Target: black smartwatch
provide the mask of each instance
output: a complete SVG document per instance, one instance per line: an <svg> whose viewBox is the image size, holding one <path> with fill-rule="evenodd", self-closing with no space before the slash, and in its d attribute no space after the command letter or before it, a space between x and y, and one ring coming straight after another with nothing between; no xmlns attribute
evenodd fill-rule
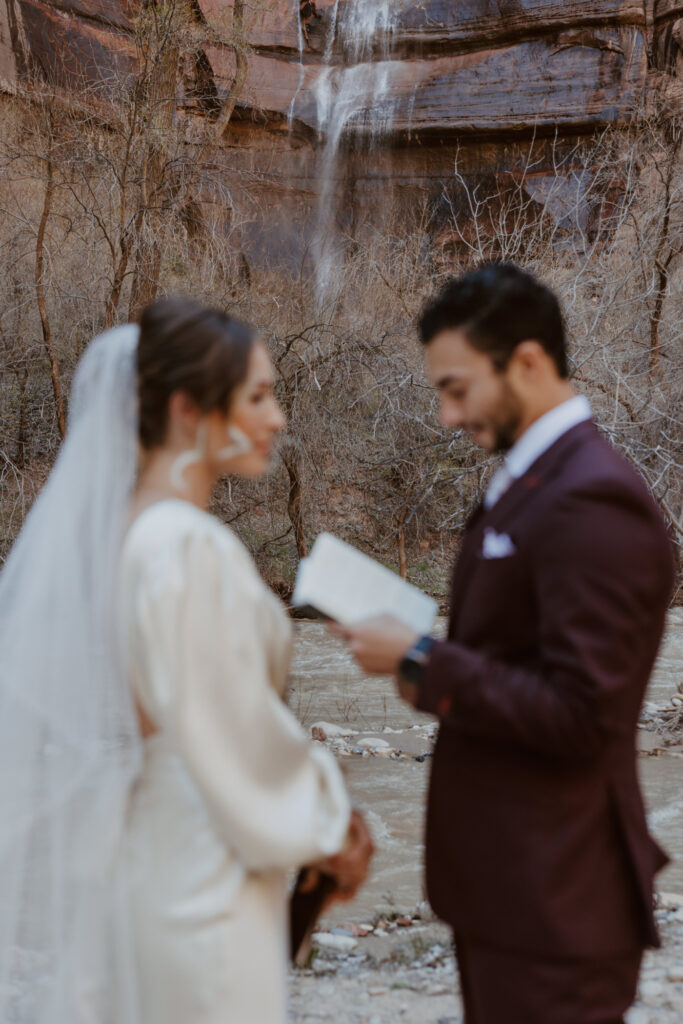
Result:
<svg viewBox="0 0 683 1024"><path fill-rule="evenodd" d="M429 652L434 642L432 636L424 635L405 654L399 665L399 674L402 679L411 684L419 685L429 657Z"/></svg>

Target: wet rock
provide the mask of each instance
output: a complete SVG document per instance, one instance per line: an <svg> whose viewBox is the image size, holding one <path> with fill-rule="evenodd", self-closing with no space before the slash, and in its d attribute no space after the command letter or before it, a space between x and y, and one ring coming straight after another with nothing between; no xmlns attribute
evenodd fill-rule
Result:
<svg viewBox="0 0 683 1024"><path fill-rule="evenodd" d="M311 733L314 738L322 738L322 740L344 738L353 736L355 732L352 728L323 721L315 722L311 727Z"/></svg>
<svg viewBox="0 0 683 1024"><path fill-rule="evenodd" d="M683 908L683 894L672 892L663 891L658 894L658 905L662 907L675 909L679 908Z"/></svg>
<svg viewBox="0 0 683 1024"><path fill-rule="evenodd" d="M642 30L602 28L597 45L586 45L579 40L537 39L500 49L475 48L469 53L390 62L387 97L393 108L393 132L453 134L467 132L501 133L528 129L534 117L539 128L576 125L579 117L584 125L611 122L610 105L617 104L636 91L646 78L646 41ZM317 126L318 111L313 79L309 93L304 85L294 100L294 117L314 130ZM279 109L287 110L293 99L280 90ZM368 122L372 100L369 96L367 112L361 108L355 119ZM515 103L510 103L510 81L515 81ZM275 96L275 90L268 91L268 97Z"/></svg>
<svg viewBox="0 0 683 1024"><path fill-rule="evenodd" d="M320 932L314 934L312 938L313 944L323 949L333 950L340 953L347 953L355 949L359 943L351 936Z"/></svg>
<svg viewBox="0 0 683 1024"><path fill-rule="evenodd" d="M374 932L373 926L368 924L354 924L349 925L350 934L357 938L361 938L366 937Z"/></svg>
<svg viewBox="0 0 683 1024"><path fill-rule="evenodd" d="M662 997L664 992L664 987L659 981L649 980L644 980L639 987L639 998L644 1002L653 1005L658 1004Z"/></svg>
<svg viewBox="0 0 683 1024"><path fill-rule="evenodd" d="M634 1007L625 1015L625 1020L626 1024L651 1024L652 1019L648 1010L642 1007Z"/></svg>
<svg viewBox="0 0 683 1024"><path fill-rule="evenodd" d="M371 751L376 756L382 758L402 759L403 757L400 751L389 748L378 748Z"/></svg>
<svg viewBox="0 0 683 1024"><path fill-rule="evenodd" d="M376 750L387 750L390 748L390 744L385 740L375 737L370 736L361 738L356 741L356 746L361 749Z"/></svg>

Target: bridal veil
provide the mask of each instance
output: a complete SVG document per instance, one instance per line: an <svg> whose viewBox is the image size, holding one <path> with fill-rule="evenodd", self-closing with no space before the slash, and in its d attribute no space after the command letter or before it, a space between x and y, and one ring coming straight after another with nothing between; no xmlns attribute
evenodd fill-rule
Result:
<svg viewBox="0 0 683 1024"><path fill-rule="evenodd" d="M139 328L130 325L108 331L90 344L75 374L68 431L54 468L0 574L0 1021L4 1024L138 1024L134 976L126 916L125 880L119 852L129 791L138 770L141 746L131 694L123 670L114 612L119 553L126 528L136 469L137 440L136 349Z"/></svg>

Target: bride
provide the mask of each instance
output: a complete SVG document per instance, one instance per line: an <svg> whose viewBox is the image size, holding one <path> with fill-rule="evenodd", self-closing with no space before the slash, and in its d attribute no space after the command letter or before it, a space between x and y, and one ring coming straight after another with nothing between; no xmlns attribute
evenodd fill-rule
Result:
<svg viewBox="0 0 683 1024"><path fill-rule="evenodd" d="M351 811L338 768L324 749L310 744L282 701L291 643L289 620L234 534L205 511L215 483L223 473L257 477L268 468L274 439L285 423L273 391L273 369L265 347L245 325L187 300L162 300L144 311L140 325L112 329L91 343L75 375L68 436L0 576L0 1015L1 1024L280 1024L286 1020L286 877L289 870L308 863L335 876L342 896L351 896L364 877L373 847L361 818Z"/></svg>

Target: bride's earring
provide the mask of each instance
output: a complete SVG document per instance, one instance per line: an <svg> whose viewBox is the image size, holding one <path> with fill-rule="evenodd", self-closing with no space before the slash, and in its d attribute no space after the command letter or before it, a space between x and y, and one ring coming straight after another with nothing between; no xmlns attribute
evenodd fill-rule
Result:
<svg viewBox="0 0 683 1024"><path fill-rule="evenodd" d="M248 453L253 447L252 443L249 437L238 427L230 425L225 429L228 437L233 443L219 450L217 457L224 460L240 455Z"/></svg>
<svg viewBox="0 0 683 1024"><path fill-rule="evenodd" d="M198 426L195 444L193 448L183 452L174 459L170 471L170 479L173 486L179 490L185 490L187 485L184 479L184 473L190 465L202 461L206 454L207 428L206 422L202 421Z"/></svg>

